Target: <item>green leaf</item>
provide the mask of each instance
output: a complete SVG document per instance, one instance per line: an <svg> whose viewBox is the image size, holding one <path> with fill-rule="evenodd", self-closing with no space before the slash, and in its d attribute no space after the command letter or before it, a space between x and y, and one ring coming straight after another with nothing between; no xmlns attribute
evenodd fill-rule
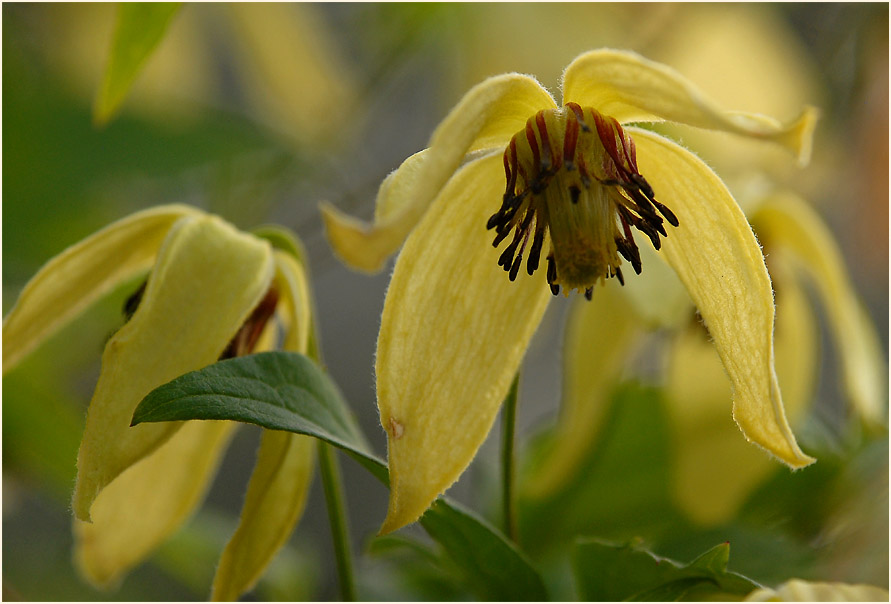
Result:
<svg viewBox="0 0 891 604"><path fill-rule="evenodd" d="M117 111L146 60L161 40L171 20L182 3L120 3L118 10L118 18L103 82L94 104L94 122L98 125L105 124Z"/></svg>
<svg viewBox="0 0 891 604"><path fill-rule="evenodd" d="M623 545L595 539L578 540L574 554L574 566L582 600L593 601L660 601L701 600L743 596L758 588L758 584L745 577L727 570L729 558L729 543L723 543L711 549L688 565L655 555L642 547L639 542Z"/></svg>
<svg viewBox="0 0 891 604"><path fill-rule="evenodd" d="M266 352L225 360L179 377L149 393L135 410L132 423L193 420L233 420L255 424L268 429L289 431L316 437L344 450L387 486L389 482L386 464L371 452L349 409L329 377L309 357L291 352ZM547 600L547 594L540 576L521 552L501 534L473 513L441 497L420 520L421 524L444 549L472 589L482 598L497 600Z"/></svg>

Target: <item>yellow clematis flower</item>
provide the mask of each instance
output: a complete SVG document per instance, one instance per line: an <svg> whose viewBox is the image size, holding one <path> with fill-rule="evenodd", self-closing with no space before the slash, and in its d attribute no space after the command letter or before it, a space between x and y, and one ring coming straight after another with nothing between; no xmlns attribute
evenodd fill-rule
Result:
<svg viewBox="0 0 891 604"><path fill-rule="evenodd" d="M725 112L708 100L677 72L627 51L597 50L578 56L563 73L563 107L533 78L515 73L492 77L470 90L433 133L429 148L407 159L380 187L373 226L322 205L331 246L350 266L375 271L406 240L395 266L384 306L376 360L378 404L388 443L391 490L389 508L382 534L414 521L464 471L485 438L553 292L575 289L591 297L594 284L613 277L623 280L620 255L638 272L643 266L630 227L643 232L675 270L706 321L735 389L734 416L746 436L794 468L814 461L798 448L785 417L773 367L773 297L761 251L743 214L719 178L697 157L661 136L622 123L667 120L741 134L784 145L805 162L809 156L816 111L809 108L788 127L764 116ZM498 255L486 230L496 229L496 247L513 231L513 241ZM546 283L534 275L546 243ZM529 277L517 278L526 251Z"/></svg>
<svg viewBox="0 0 891 604"><path fill-rule="evenodd" d="M731 519L750 493L776 468L770 459L734 436L737 430L721 403L732 397L730 381L706 333L683 294L681 286L661 261L648 264L660 292L653 307L654 291L607 288L590 303L575 305L570 314L564 353L564 387L557 441L543 464L524 484L524 494L536 498L552 496L575 475L581 462L598 436L608 396L639 346L655 344L644 337L651 327L668 327L673 331L664 356L665 391L674 444L673 498L690 519L701 525L716 525ZM791 193L771 193L748 204L750 219L766 254L776 292L775 366L787 415L792 425L805 416L811 404L818 367L818 324L812 302L804 292L804 280L812 282L828 318L850 404L867 429L883 429L885 412L884 364L876 333L857 299L836 242L816 212L803 200ZM668 308L671 314L657 315Z"/></svg>
<svg viewBox="0 0 891 604"><path fill-rule="evenodd" d="M109 339L103 354L101 371L89 409L78 459L78 475L73 499L76 564L87 579L98 586L110 585L147 556L188 518L202 499L237 424L232 422L179 422L129 427L133 411L142 398L156 387L184 373L209 365L218 359L275 347L276 329L284 328L283 349L306 352L310 339L310 294L304 268L292 255L272 248L267 241L239 231L219 218L186 206L170 205L138 212L107 227L51 259L28 283L3 324L3 372L12 369L28 352L117 284L149 271L148 282L127 301L128 322ZM213 584L213 599L235 599L252 587L277 550L284 544L303 509L311 478L315 447L313 438L264 430L254 473L249 484L239 526L223 553Z"/></svg>
<svg viewBox="0 0 891 604"><path fill-rule="evenodd" d="M757 602L819 602L836 601L859 602L879 602L888 601L889 593L887 589L865 584L851 584L832 582L814 582L797 579L791 579L774 589L764 588L753 591L746 597L744 601Z"/></svg>

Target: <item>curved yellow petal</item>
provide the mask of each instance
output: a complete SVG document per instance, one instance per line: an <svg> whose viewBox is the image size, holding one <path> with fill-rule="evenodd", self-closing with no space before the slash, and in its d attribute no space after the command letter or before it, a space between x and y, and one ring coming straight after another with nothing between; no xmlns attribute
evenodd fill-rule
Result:
<svg viewBox="0 0 891 604"><path fill-rule="evenodd" d="M885 602L889 600L889 590L870 585L804 581L800 579L791 579L774 590L766 588L755 590L746 597L744 601L779 602L826 602L830 601L845 602Z"/></svg>
<svg viewBox="0 0 891 604"><path fill-rule="evenodd" d="M420 167L408 159L400 169L412 166L411 185L406 182L400 210L373 224L369 224L342 213L329 204L322 204L321 209L329 240L336 254L348 265L364 271L375 272L381 269L386 259L397 250L469 152L506 146L511 136L524 128L525 121L539 110L556 107L552 96L533 77L517 74L505 74L490 78L471 89L443 120L432 135L428 151Z"/></svg>
<svg viewBox="0 0 891 604"><path fill-rule="evenodd" d="M252 588L279 549L286 543L303 512L311 481L317 441L310 437L285 432L264 430L255 466L247 491L238 528L226 546L215 574L211 598L216 601L236 600ZM306 353L311 323L309 288L303 267L291 254L275 249L276 280L281 296L278 309L281 314L285 331L284 349Z"/></svg>
<svg viewBox="0 0 891 604"><path fill-rule="evenodd" d="M826 309L833 339L839 353L846 387L853 406L867 424L878 426L884 423L886 397L885 392L887 370L875 329L856 296L843 261L841 253L830 232L818 215L805 201L791 194L776 194L768 197L752 215L752 221L765 243L795 257L798 265L810 274Z"/></svg>
<svg viewBox="0 0 891 604"><path fill-rule="evenodd" d="M796 154L802 166L808 162L811 154L812 138L818 115L816 108L806 107L800 117L790 124L783 125L771 118L762 115L724 111L704 95L679 73L667 66L645 59L633 52L602 49L586 53L573 60L564 73L563 86L564 102L572 101L584 106L590 106L623 122L665 120L708 129L732 132L779 143Z"/></svg>
<svg viewBox="0 0 891 604"><path fill-rule="evenodd" d="M553 449L524 486L524 494L535 498L548 496L566 484L575 474L579 465L598 437L600 427L612 389L619 381L625 363L638 342L641 332L639 319L628 306L628 301L613 283L595 290L590 302L579 297L575 302L568 320L565 333L563 395L560 416L556 431L557 438Z"/></svg>
<svg viewBox="0 0 891 604"><path fill-rule="evenodd" d="M94 585L110 587L125 573L140 562L168 537L178 529L202 500L237 424L229 422L186 422L179 431L153 453L129 467L101 492L91 508L92 523L74 519L75 549L75 562L81 573Z"/></svg>
<svg viewBox="0 0 891 604"><path fill-rule="evenodd" d="M316 440L310 437L278 431L264 430L255 468L249 484L238 528L224 550L214 580L211 598L215 601L233 601L252 588L275 554L287 541L304 508L310 485L315 454Z"/></svg>
<svg viewBox="0 0 891 604"><path fill-rule="evenodd" d="M776 467L774 462L738 437L738 429L726 412L726 404L731 398L731 386L714 347L708 340L705 330L697 321L676 335L666 356L666 391L674 445L674 458L672 484L673 498L684 512L699 525L717 525L732 518L748 496ZM815 316L801 287L788 272L777 267L777 258L772 256L771 266L777 286L776 371L784 396L785 407L792 422L801 417L812 398L818 347Z"/></svg>
<svg viewBox="0 0 891 604"><path fill-rule="evenodd" d="M492 246L492 233L486 230L486 220L500 206L503 189L503 166L500 152L472 161L453 176L405 244L397 260L384 305L376 358L377 394L382 425L387 432L391 489L389 511L380 533L387 533L416 520L442 491L449 487L470 463L488 433L551 296L543 274L521 275L513 283L497 264L498 253Z"/></svg>
<svg viewBox="0 0 891 604"><path fill-rule="evenodd" d="M236 230L229 224L213 216L185 217L173 226L159 253L141 303L132 318L109 341L103 354L101 372L87 415L85 430L78 457L78 474L73 503L76 518L89 521L91 505L100 491L125 469L153 450L179 428L179 423L146 424L130 428L132 413L142 398L156 387L182 374L213 363L268 289L273 273L272 255L268 243Z"/></svg>
<svg viewBox="0 0 891 604"><path fill-rule="evenodd" d="M171 226L182 217L202 215L199 210L183 205L165 205L135 213L106 227L82 241L68 248L45 264L26 285L12 309L4 320L2 331L3 347L2 372L8 371L37 346L118 284L149 268Z"/></svg>
<svg viewBox="0 0 891 604"><path fill-rule="evenodd" d="M746 436L794 469L815 461L800 450L787 422L774 367L773 333L775 312L771 285L760 248L742 212L719 178L700 160L683 148L655 134L637 129L629 129L637 145L639 167L660 200L674 211L680 223L666 238L662 252L684 284L705 322L733 386L733 416Z"/></svg>

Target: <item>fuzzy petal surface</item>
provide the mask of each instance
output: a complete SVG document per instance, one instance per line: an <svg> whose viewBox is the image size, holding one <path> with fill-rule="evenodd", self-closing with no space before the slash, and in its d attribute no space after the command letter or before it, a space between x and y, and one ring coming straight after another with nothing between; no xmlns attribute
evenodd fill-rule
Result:
<svg viewBox="0 0 891 604"><path fill-rule="evenodd" d="M866 423L875 426L883 424L885 415L887 364L883 359L876 331L855 293L840 251L829 230L813 209L803 200L791 194L776 194L766 199L751 217L765 242L793 256L801 268L811 276L826 310L833 339L841 360L846 388L852 404Z"/></svg>
<svg viewBox="0 0 891 604"><path fill-rule="evenodd" d="M416 520L463 472L486 437L551 296L542 273L520 275L514 283L497 264L499 252L491 246L492 234L485 229L488 217L499 208L504 187L501 152L472 161L454 175L405 244L397 260L384 305L376 359L377 393L382 426L387 431L391 490L389 508L381 533L388 533Z"/></svg>
<svg viewBox="0 0 891 604"><path fill-rule="evenodd" d="M804 581L800 579L791 579L774 590L767 588L757 590L746 596L745 601L781 602L826 602L830 601L843 602L882 602L890 600L888 590L870 585Z"/></svg>
<svg viewBox="0 0 891 604"><path fill-rule="evenodd" d="M43 341L120 283L148 269L154 261L162 242L173 224L184 216L197 216L203 214L199 210L183 205L165 205L135 213L106 227L82 241L68 248L45 264L26 285L12 309L4 320L2 331L3 347L2 370L6 372Z"/></svg>
<svg viewBox="0 0 891 604"><path fill-rule="evenodd" d="M674 500L690 519L700 526L716 526L732 519L751 492L777 468L776 463L738 437L738 428L726 412L726 403L731 400L731 385L702 324L692 321L687 328L679 331L673 339L667 356L666 391L674 444L674 474L671 482ZM783 394L785 408L792 423L803 415L812 399L819 351L816 318L800 285L784 270L777 266L779 258L772 254L771 268L777 287L776 370Z"/></svg>
<svg viewBox="0 0 891 604"><path fill-rule="evenodd" d="M273 275L272 253L268 243L238 231L216 216L185 217L175 224L161 248L142 300L132 318L109 341L103 354L101 371L87 415L85 430L78 457L78 474L73 503L76 518L90 520L90 507L100 491L124 470L159 446L180 427L179 423L146 424L130 428L133 411L142 398L155 388L187 372L201 368L216 361L230 340L268 289Z"/></svg>
<svg viewBox="0 0 891 604"><path fill-rule="evenodd" d="M666 120L707 129L731 132L779 143L796 154L801 164L806 164L810 158L813 132L817 118L817 109L806 107L800 117L790 124L783 125L771 118L761 115L725 111L703 95L689 80L668 66L648 60L633 52L602 49L582 54L569 65L564 73L563 86L564 103L572 101L584 106L590 106L623 122Z"/></svg>
<svg viewBox="0 0 891 604"><path fill-rule="evenodd" d="M313 473L316 445L316 440L310 437L281 431L263 430L255 469L251 477L241 514L239 526L224 550L214 578L211 599L215 601L233 601L252 588L279 549L290 538L293 528L303 511Z"/></svg>
<svg viewBox="0 0 891 604"><path fill-rule="evenodd" d="M329 240L333 249L342 260L352 267L369 272L379 271L389 256L399 249L408 234L421 219L432 202L469 152L496 147L504 148L512 135L523 129L527 119L540 110L556 107L553 97L533 77L517 74L503 74L488 79L471 89L443 120L432 135L428 151L418 167L410 157L399 169L411 170L412 185L405 183L400 194L405 196L399 211L389 213L385 219L369 224L342 213L329 204L323 204L321 208ZM385 181L382 187L393 185Z"/></svg>
<svg viewBox="0 0 891 604"><path fill-rule="evenodd" d="M544 497L554 493L575 475L586 454L599 436L599 431L611 392L621 377L623 368L641 335L640 320L629 306L628 299L611 283L603 287L597 288L590 302L579 297L574 303L565 332L563 393L559 420L556 430L558 436L553 449L523 489L529 497Z"/></svg>
<svg viewBox="0 0 891 604"><path fill-rule="evenodd" d="M129 570L141 562L159 545L176 531L202 501L237 424L230 422L202 422L189 422L151 455L130 466L99 494L91 509L92 523L74 519L75 548L74 557L79 570L93 585L110 588Z"/></svg>
<svg viewBox="0 0 891 604"><path fill-rule="evenodd" d="M787 422L775 371L773 338L775 309L770 280L759 245L741 210L720 179L698 158L678 145L650 132L629 128L637 146L639 168L653 188L658 199L674 211L680 223L665 240L662 252L682 281L705 322L733 386L733 416L747 438L759 445L793 468L803 467L815 461L800 450Z"/></svg>

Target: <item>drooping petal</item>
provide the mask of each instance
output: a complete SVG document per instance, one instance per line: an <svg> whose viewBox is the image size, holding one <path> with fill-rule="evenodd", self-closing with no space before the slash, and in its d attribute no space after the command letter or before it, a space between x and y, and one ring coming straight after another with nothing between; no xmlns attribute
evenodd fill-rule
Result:
<svg viewBox="0 0 891 604"><path fill-rule="evenodd" d="M655 134L637 129L629 129L637 146L639 167L660 201L672 209L681 224L665 239L663 253L684 284L705 322L733 386L733 416L747 437L793 468L803 467L814 461L800 450L787 422L774 367L773 331L775 311L771 285L760 248L742 212L719 178L700 160L681 147Z"/></svg>
<svg viewBox="0 0 891 604"><path fill-rule="evenodd" d="M554 448L525 486L523 491L531 497L544 497L550 495L567 483L575 474L585 455L595 443L612 389L618 382L624 365L641 336L640 321L630 308L626 299L612 283L596 290L590 303L580 298L574 303L565 332L563 397Z"/></svg>
<svg viewBox="0 0 891 604"><path fill-rule="evenodd" d="M68 248L45 264L27 284L3 323L3 349L2 372L10 370L29 352L118 284L149 268L171 226L182 217L202 215L199 210L183 205L165 205L135 213L106 227L82 241Z"/></svg>
<svg viewBox="0 0 891 604"><path fill-rule="evenodd" d="M387 533L416 520L436 498L461 475L486 437L551 296L543 274L522 275L513 283L497 264L499 254L491 245L491 233L485 229L487 220L499 206L504 186L501 153L495 153L471 162L455 174L408 239L397 260L384 305L376 358L377 392L382 425L387 432L391 489L388 514L380 533Z"/></svg>
<svg viewBox="0 0 891 604"><path fill-rule="evenodd" d="M665 120L713 130L732 132L779 143L794 152L802 165L809 161L814 127L817 119L817 109L806 107L800 117L790 124L784 125L767 116L725 111L707 98L684 77L669 67L646 59L632 52L604 49L585 53L574 60L565 70L563 84L564 102L572 101L584 106L590 106L623 122Z"/></svg>
<svg viewBox="0 0 891 604"><path fill-rule="evenodd" d="M368 272L378 271L389 256L397 250L413 227L421 220L430 205L469 152L506 145L511 136L522 129L527 119L540 110L556 107L553 97L532 77L516 74L505 74L490 78L470 90L439 125L431 138L428 152L418 166L418 157L409 158L402 166L411 175L395 176L395 180L412 179L401 184L405 202L399 203L400 210L373 224L369 224L344 214L329 204L323 204L321 208L330 243L335 252L349 265Z"/></svg>
<svg viewBox="0 0 891 604"><path fill-rule="evenodd" d="M821 602L834 601L863 602L879 602L888 601L889 597L888 590L870 585L804 581L800 579L792 579L779 586L776 590L766 588L758 589L747 596L744 601L795 602Z"/></svg>
<svg viewBox="0 0 891 604"><path fill-rule="evenodd" d="M238 528L223 552L214 580L211 598L215 601L233 601L252 588L275 554L288 539L304 508L311 481L316 442L314 438L278 431L264 430L255 468L249 484Z"/></svg>
<svg viewBox="0 0 891 604"><path fill-rule="evenodd" d="M237 424L230 422L186 422L179 431L153 453L129 467L101 492L90 510L93 523L74 519L75 560L80 572L96 586L109 587L131 568L138 564L182 525L202 500Z"/></svg>
<svg viewBox="0 0 891 604"><path fill-rule="evenodd" d="M264 430L256 463L247 491L238 528L226 546L216 571L211 598L216 601L236 600L252 588L279 549L286 543L303 512L311 481L317 441L310 437L284 432ZM309 289L303 268L291 254L275 249L276 281L281 296L279 306L285 330L283 349L306 353L311 323Z"/></svg>
<svg viewBox="0 0 891 604"><path fill-rule="evenodd" d="M775 194L764 200L752 217L752 221L764 241L795 258L798 265L810 274L826 309L833 339L841 360L845 384L852 404L866 423L874 426L883 425L885 410L885 378L887 371L875 329L857 297L837 245L828 229L813 209L801 199L791 194Z"/></svg>
<svg viewBox="0 0 891 604"><path fill-rule="evenodd" d="M738 437L738 429L726 412L726 404L731 398L731 385L704 328L699 323L693 323L676 335L667 354L666 391L674 445L672 488L674 501L698 525L715 526L731 519L749 495L777 467L770 459ZM778 265L778 258L772 254L771 270L777 285L776 369L787 413L793 423L802 416L812 398L818 350L816 319L799 284Z"/></svg>
<svg viewBox="0 0 891 604"><path fill-rule="evenodd" d="M88 411L85 430L78 458L78 474L73 505L76 517L89 521L91 505L100 491L125 469L152 451L180 427L179 423L150 424L130 427L131 416L138 402L154 388L182 374L213 363L268 289L273 273L272 255L268 243L235 230L232 226L213 216L185 217L173 226L159 253L141 302L133 316L109 341L103 354L100 376Z"/></svg>

